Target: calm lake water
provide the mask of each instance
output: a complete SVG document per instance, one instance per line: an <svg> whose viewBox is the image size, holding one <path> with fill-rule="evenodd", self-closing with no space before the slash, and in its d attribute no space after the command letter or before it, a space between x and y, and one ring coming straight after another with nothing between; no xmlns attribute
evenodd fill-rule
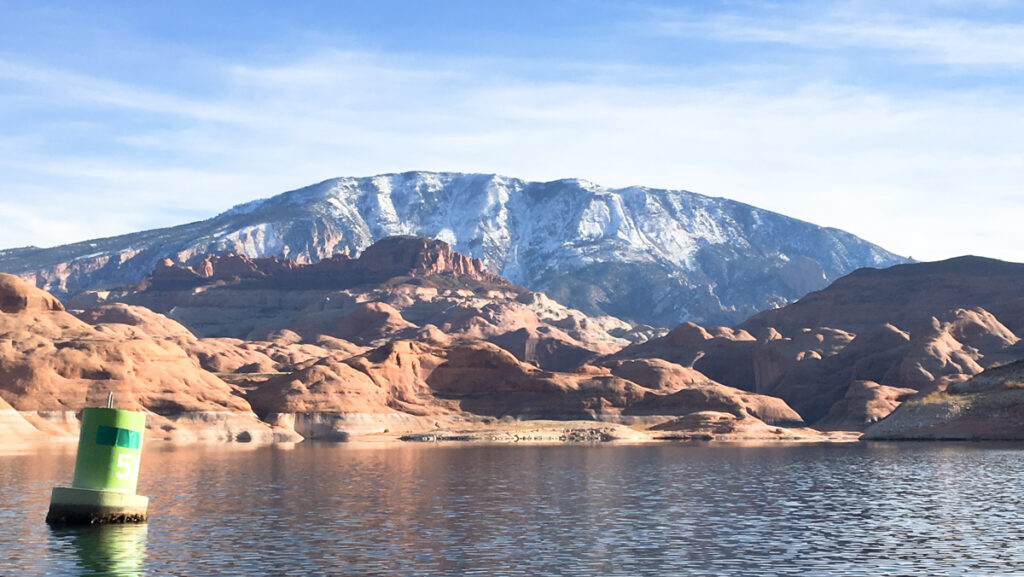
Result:
<svg viewBox="0 0 1024 577"><path fill-rule="evenodd" d="M560 446L404 445L373 446L304 443L293 446L170 445L154 442L145 447L139 492L151 497L149 525L52 531L44 522L51 486L71 483L75 446L0 456L0 575L587 575L1024 575L1024 446L971 444L878 444L771 446L634 445Z"/></svg>

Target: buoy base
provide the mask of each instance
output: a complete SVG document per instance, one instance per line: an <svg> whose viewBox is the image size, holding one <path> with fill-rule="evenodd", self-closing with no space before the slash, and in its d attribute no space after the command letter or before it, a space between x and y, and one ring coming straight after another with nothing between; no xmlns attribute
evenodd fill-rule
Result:
<svg viewBox="0 0 1024 577"><path fill-rule="evenodd" d="M82 525L128 523L144 523L147 519L148 497L119 492L61 487L53 487L50 506L45 522L51 525Z"/></svg>

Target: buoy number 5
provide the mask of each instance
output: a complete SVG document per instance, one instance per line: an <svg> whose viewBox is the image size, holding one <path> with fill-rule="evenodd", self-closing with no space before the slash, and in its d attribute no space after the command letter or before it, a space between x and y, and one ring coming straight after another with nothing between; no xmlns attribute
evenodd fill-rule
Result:
<svg viewBox="0 0 1024 577"><path fill-rule="evenodd" d="M123 453L118 455L116 469L117 467L116 478L124 480L133 480L136 478L138 470L138 460L134 455Z"/></svg>

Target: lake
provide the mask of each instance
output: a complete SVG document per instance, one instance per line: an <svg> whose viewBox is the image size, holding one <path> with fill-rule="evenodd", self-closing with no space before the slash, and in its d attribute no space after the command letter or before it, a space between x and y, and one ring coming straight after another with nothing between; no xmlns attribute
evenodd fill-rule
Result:
<svg viewBox="0 0 1024 577"><path fill-rule="evenodd" d="M349 444L302 443L294 446L184 445L150 442L144 452L138 493L151 497L149 524L54 531L44 523L51 486L71 484L75 444L0 456L0 575L552 575L638 576L713 575L1024 575L1024 446L995 444L849 444L770 446L719 446L684 444L515 446L511 445Z"/></svg>

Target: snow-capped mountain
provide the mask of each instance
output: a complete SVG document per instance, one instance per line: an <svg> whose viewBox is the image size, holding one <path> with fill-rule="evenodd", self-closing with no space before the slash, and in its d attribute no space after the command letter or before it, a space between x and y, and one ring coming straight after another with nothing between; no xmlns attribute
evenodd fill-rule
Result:
<svg viewBox="0 0 1024 577"><path fill-rule="evenodd" d="M338 252L357 253L379 239L393 235L421 235L445 240L459 252L483 259L486 269L590 314L606 313L645 324L670 327L683 320L731 325L760 310L781 306L859 267L884 267L908 261L846 232L821 227L741 203L683 191L634 187L612 190L583 180L570 179L541 183L485 174L412 172L360 178L339 178L238 206L206 221L46 249L25 248L0 251L0 270L18 274L59 295L71 295L89 289L138 282L164 257L187 264L208 253L287 257L312 263Z"/></svg>

